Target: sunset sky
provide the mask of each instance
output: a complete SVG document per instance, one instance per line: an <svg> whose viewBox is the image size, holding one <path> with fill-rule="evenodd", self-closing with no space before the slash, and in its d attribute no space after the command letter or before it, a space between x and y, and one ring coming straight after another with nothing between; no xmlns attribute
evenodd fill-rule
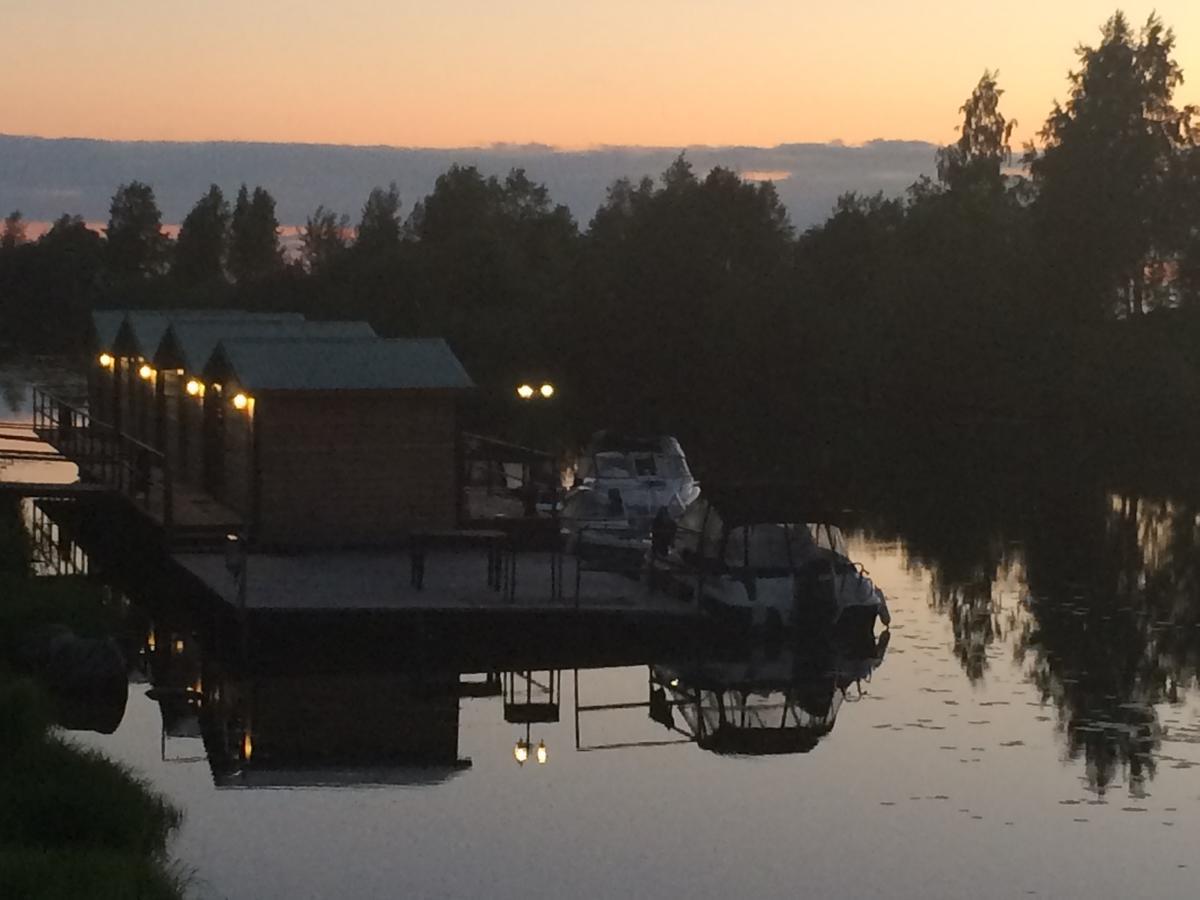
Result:
<svg viewBox="0 0 1200 900"><path fill-rule="evenodd" d="M541 142L569 149L601 145L755 145L840 140L854 144L877 137L947 141L953 138L958 108L985 67L999 68L1006 93L1003 110L1019 121L1018 138L1029 138L1044 120L1054 97L1063 98L1076 44L1093 42L1114 4L1071 0L1012 0L1006 3L875 0L817 4L795 0L642 0L412 3L393 0L206 0L199 2L60 0L0 0L0 19L8 65L0 92L0 134L165 140L247 140L439 147L474 146L500 142ZM1200 2L1164 0L1153 5L1178 35L1177 58L1192 79L1176 99L1200 103ZM1153 7L1141 2L1123 7L1138 25Z"/></svg>

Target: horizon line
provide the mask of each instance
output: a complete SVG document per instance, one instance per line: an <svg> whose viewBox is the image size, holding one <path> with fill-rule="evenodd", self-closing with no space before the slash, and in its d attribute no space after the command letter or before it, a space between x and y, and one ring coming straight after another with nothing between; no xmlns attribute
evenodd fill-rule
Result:
<svg viewBox="0 0 1200 900"><path fill-rule="evenodd" d="M825 141L799 141L765 145L729 143L725 144L647 145L639 144L611 144L599 143L573 146L531 142L494 141L489 144L443 146L419 145L332 143L321 141L296 141L225 139L169 139L147 138L125 139L71 135L51 136L32 134L16 134L0 131L0 139L33 141L146 145L215 145L351 149L358 150L387 150L399 152L435 151L452 153L459 152L518 150L528 152L540 151L546 154L581 154L619 150L632 150L648 152L672 152L736 150L778 150L797 147L813 147L858 150L886 144L903 144L944 146L938 142L925 139L879 137L855 143L836 138Z"/></svg>

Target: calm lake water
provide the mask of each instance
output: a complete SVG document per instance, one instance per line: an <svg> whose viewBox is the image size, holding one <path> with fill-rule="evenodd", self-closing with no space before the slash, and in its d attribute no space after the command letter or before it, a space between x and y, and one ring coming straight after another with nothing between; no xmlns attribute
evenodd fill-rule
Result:
<svg viewBox="0 0 1200 900"><path fill-rule="evenodd" d="M852 553L890 597L893 623L881 660L809 644L693 656L667 648L652 658L623 658L622 647L512 647L493 694L481 668L462 668L454 640L431 644L369 625L327 633L340 652L322 646L320 630L276 626L242 659L210 612L183 601L169 583L112 572L132 601L128 642L136 664L126 708L114 733L72 732L72 738L125 762L185 810L173 854L194 872L193 894L205 898L558 897L1195 897L1200 894L1200 492L1188 453L1149 444L1126 452L1068 435L961 429L944 438L915 432L890 439L853 433L817 443L798 437L788 465L812 468L850 512ZM695 698L713 718L720 693L728 724L760 736L723 744L695 721ZM784 453L747 453L766 470ZM513 749L529 736L528 759L518 766Z"/></svg>

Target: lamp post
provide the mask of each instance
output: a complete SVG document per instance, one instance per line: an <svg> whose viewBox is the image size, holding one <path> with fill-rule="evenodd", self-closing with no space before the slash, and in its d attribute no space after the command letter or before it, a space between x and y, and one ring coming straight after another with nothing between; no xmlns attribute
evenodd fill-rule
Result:
<svg viewBox="0 0 1200 900"><path fill-rule="evenodd" d="M524 735L518 738L513 747L513 756L518 766L523 766L532 755L538 765L544 765L548 760L548 751L544 739L540 739L535 747L532 743L531 728L533 723L551 723L559 721L559 693L561 685L561 671L550 670L545 673L545 682L537 682L532 671L504 673L503 708L505 722L524 724ZM524 690L519 690L519 681L524 681Z"/></svg>

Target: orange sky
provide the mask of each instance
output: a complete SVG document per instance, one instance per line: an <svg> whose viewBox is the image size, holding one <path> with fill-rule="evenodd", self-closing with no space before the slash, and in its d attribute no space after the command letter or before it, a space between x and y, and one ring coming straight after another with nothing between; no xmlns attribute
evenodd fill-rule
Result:
<svg viewBox="0 0 1200 900"><path fill-rule="evenodd" d="M205 0L186 4L151 0L25 2L0 0L7 66L0 88L0 133L52 136L181 140L225 139L446 147L538 141L558 146L733 144L759 145L836 139L856 143L878 137L949 141L958 122L957 110L985 67L1000 68L1005 112L1018 120L1021 140L1034 133L1065 86L1077 42L1092 42L1114 5L1080 0L1012 0L1002 3L872 0L820 4L790 0L642 0L412 3L407 0ZM1177 59L1194 78L1176 99L1200 103L1200 1L1165 0L1154 5L1178 36ZM1153 7L1141 2L1123 7L1139 25Z"/></svg>

